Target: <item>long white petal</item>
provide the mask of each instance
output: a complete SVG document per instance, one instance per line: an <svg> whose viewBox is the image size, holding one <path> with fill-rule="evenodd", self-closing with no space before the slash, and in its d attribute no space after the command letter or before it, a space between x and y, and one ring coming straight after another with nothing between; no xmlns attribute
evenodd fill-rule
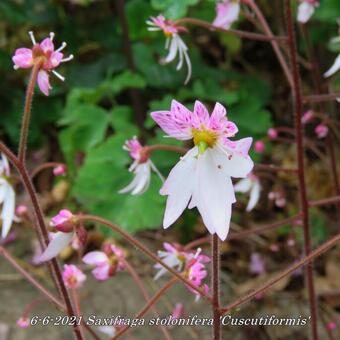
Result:
<svg viewBox="0 0 340 340"><path fill-rule="evenodd" d="M236 193L237 192L245 193L249 191L251 191L250 190L252 186L252 182L250 178L246 178L236 182L238 183L234 185L234 189Z"/></svg>
<svg viewBox="0 0 340 340"><path fill-rule="evenodd" d="M150 183L151 175L151 170L150 165L151 164L146 163L139 165L136 169L137 173L138 181L137 185L131 193L133 195L140 195L144 193L148 188Z"/></svg>
<svg viewBox="0 0 340 340"><path fill-rule="evenodd" d="M43 262L48 261L57 256L71 241L74 235L74 233L73 232L69 233L57 232L54 238L52 239L43 253L38 259L38 262Z"/></svg>
<svg viewBox="0 0 340 340"><path fill-rule="evenodd" d="M247 206L246 211L249 212L255 207L258 202L260 197L261 187L261 186L258 180L256 180L255 182L254 180L253 186L250 192L250 196L249 201Z"/></svg>
<svg viewBox="0 0 340 340"><path fill-rule="evenodd" d="M195 182L195 177L197 161L196 157L198 152L197 148L195 147L186 153L186 154L175 166L171 171L160 192L163 195L168 195L163 223L164 228L167 228L177 220L187 206L193 191L193 187Z"/></svg>
<svg viewBox="0 0 340 340"><path fill-rule="evenodd" d="M169 49L169 53L165 58L163 61L165 63L169 63L173 61L176 57L178 50L178 42L177 37L175 34L171 40Z"/></svg>
<svg viewBox="0 0 340 340"><path fill-rule="evenodd" d="M2 204L4 200L5 196L6 190L7 181L4 179L0 177L0 204Z"/></svg>
<svg viewBox="0 0 340 340"><path fill-rule="evenodd" d="M336 73L340 68L340 53L335 60L334 64L331 67L328 71L324 73L324 77L329 77Z"/></svg>
<svg viewBox="0 0 340 340"><path fill-rule="evenodd" d="M12 187L8 182L6 186L5 184L5 196L3 201L2 214L1 212L2 226L2 238L4 238L7 236L13 222L13 221L15 214L15 193Z"/></svg>
<svg viewBox="0 0 340 340"><path fill-rule="evenodd" d="M217 151L213 149L208 149L199 157L198 164L199 173L198 177L199 185L199 201L197 206L208 229L217 233L221 240L225 240L228 234L231 215L231 208L232 204L235 200L234 191L230 177L225 176L223 169L216 167L213 155Z"/></svg>

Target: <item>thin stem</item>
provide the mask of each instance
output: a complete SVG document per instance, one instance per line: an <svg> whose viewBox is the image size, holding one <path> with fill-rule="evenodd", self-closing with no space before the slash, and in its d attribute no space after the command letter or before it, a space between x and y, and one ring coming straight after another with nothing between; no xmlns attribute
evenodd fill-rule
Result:
<svg viewBox="0 0 340 340"><path fill-rule="evenodd" d="M79 221L91 221L99 223L105 225L122 236L125 240L132 244L136 247L140 249L143 253L156 262L160 264L178 279L183 282L197 292L202 296L212 302L212 298L208 295L201 289L197 287L190 281L185 278L178 272L170 267L166 264L157 256L153 253L145 246L139 241L132 236L127 233L115 224L105 219L98 216L90 215L78 215L77 217Z"/></svg>
<svg viewBox="0 0 340 340"><path fill-rule="evenodd" d="M20 174L23 183L32 203L35 215L37 228L36 227L37 232L43 251L49 242L48 233L44 220L44 216L37 197L33 184L27 171L25 167L13 153L0 141L0 151L4 153ZM57 289L61 295L66 305L68 315L73 317L74 313L72 304L68 293L64 283L62 277L61 271L58 263L56 259L52 259L49 263L51 264L52 278L53 279ZM78 327L75 325L73 325L73 330L75 335L78 340L83 340L83 337L79 331Z"/></svg>
<svg viewBox="0 0 340 340"><path fill-rule="evenodd" d="M27 145L27 141L29 129L31 114L32 103L34 94L34 90L38 75L38 73L41 67L42 62L38 62L34 64L32 69L29 82L27 87L26 94L24 109L22 117L22 124L21 128L19 145L18 152L18 157L21 163L24 164L25 160Z"/></svg>
<svg viewBox="0 0 340 340"><path fill-rule="evenodd" d="M296 149L296 154L298 165L298 176L300 200L303 224L304 246L304 251L307 256L311 251L311 241L309 219L309 209L305 179L304 156L302 117L302 99L300 86L299 67L297 59L297 50L291 5L291 0L285 0L286 16L287 24L289 53L290 55L293 78L293 85L292 89L294 113L295 113ZM311 315L312 331L312 339L317 340L318 338L317 323L317 305L314 285L313 270L313 265L310 261L305 269Z"/></svg>
<svg viewBox="0 0 340 340"><path fill-rule="evenodd" d="M318 94L306 96L303 97L303 102L306 103L313 103L322 102L333 101L340 97L340 92L336 93L324 94Z"/></svg>
<svg viewBox="0 0 340 340"><path fill-rule="evenodd" d="M78 293L77 288L72 288L71 290L71 294L73 302L75 309L76 316L78 319L81 315L80 301ZM80 326L79 328L79 332L82 333L82 330Z"/></svg>
<svg viewBox="0 0 340 340"><path fill-rule="evenodd" d="M0 255L2 255L18 272L22 274L24 278L40 291L45 297L60 309L63 310L65 309L65 306L50 292L37 281L32 275L19 265L15 259L5 248L1 247L0 248Z"/></svg>
<svg viewBox="0 0 340 340"><path fill-rule="evenodd" d="M138 319L142 318L153 305L164 295L166 291L170 289L176 282L178 278L173 278L170 280L149 300L148 304L143 307L140 312L135 315L134 319ZM117 339L126 332L126 331L131 328L129 326L125 326L111 339L113 340Z"/></svg>
<svg viewBox="0 0 340 340"><path fill-rule="evenodd" d="M239 298L235 301L227 306L221 309L221 314L223 315L235 308L250 300L257 295L264 292L285 277L292 273L296 270L304 265L309 263L316 258L340 241L340 234L335 236L317 248L308 255L304 257L284 270L272 279L268 281L255 290L252 291Z"/></svg>
<svg viewBox="0 0 340 340"><path fill-rule="evenodd" d="M212 303L213 317L213 340L220 340L221 338L220 310L220 280L219 276L220 272L220 260L219 241L218 236L214 233L211 237L212 259L212 291L213 299Z"/></svg>
<svg viewBox="0 0 340 340"><path fill-rule="evenodd" d="M340 195L336 196L330 197L329 198L323 199L312 201L309 202L309 206L311 207L320 206L331 204L336 204L340 202Z"/></svg>
<svg viewBox="0 0 340 340"><path fill-rule="evenodd" d="M265 170L273 172L290 172L297 173L298 171L299 170L295 168L291 168L279 167L274 165L268 164L255 164L255 170Z"/></svg>
<svg viewBox="0 0 340 340"><path fill-rule="evenodd" d="M292 88L293 86L293 81L292 76L287 63L277 41L273 40L271 44L280 64L283 70L288 82L289 83ZM255 13L263 29L267 36L273 36L273 34L264 16L254 0L248 0L247 3L253 10Z"/></svg>
<svg viewBox="0 0 340 340"><path fill-rule="evenodd" d="M56 162L46 162L36 167L31 173L31 177L32 179L36 177L39 173L47 169L52 168L53 168L64 165L64 163Z"/></svg>
<svg viewBox="0 0 340 340"><path fill-rule="evenodd" d="M122 258L121 260L125 265L128 271L130 272L131 276L136 283L140 290L147 304L148 303L149 303L150 298L148 293L143 283L143 282L136 271L132 266L126 259ZM169 333L165 327L160 325L159 327L163 333L166 339L171 340L171 337ZM156 317L160 317L156 307L153 307L153 310Z"/></svg>
<svg viewBox="0 0 340 340"><path fill-rule="evenodd" d="M209 22L202 20L194 18L181 18L174 22L175 25L190 24L215 31L220 32L231 34L239 37L248 39L252 40L272 42L272 41L283 42L287 41L287 37L278 36L270 35L266 35L238 30L232 29L226 29L213 25Z"/></svg>

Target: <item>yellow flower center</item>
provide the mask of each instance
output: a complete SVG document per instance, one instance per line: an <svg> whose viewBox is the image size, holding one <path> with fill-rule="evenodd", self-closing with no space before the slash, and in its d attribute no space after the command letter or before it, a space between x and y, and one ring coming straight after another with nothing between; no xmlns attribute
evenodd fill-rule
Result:
<svg viewBox="0 0 340 340"><path fill-rule="evenodd" d="M173 35L173 33L168 31L164 31L164 34L166 38L171 38Z"/></svg>
<svg viewBox="0 0 340 340"><path fill-rule="evenodd" d="M192 129L193 140L195 145L199 148L199 152L202 154L209 146L211 148L215 146L217 139L218 136L216 132L209 130L202 130Z"/></svg>

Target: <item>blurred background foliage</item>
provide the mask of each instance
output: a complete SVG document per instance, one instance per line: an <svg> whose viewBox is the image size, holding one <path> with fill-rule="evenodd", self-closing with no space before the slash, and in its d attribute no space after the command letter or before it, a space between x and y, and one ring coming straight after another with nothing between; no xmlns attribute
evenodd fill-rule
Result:
<svg viewBox="0 0 340 340"><path fill-rule="evenodd" d="M256 140L265 138L268 127L290 123L292 119L288 87L269 44L243 40L231 35L224 35L189 27L190 33L183 37L188 45L193 66L193 75L189 84L184 87L185 69L177 73L174 64L163 66L159 64L159 59L167 54L164 49L165 39L161 32L148 32L145 21L152 15L164 14L167 18L195 17L212 22L215 15L215 0L127 0L125 8L134 65L129 64L124 45L122 28L117 11L117 1L81 0L1 0L0 5L0 94L1 108L0 137L13 148L17 147L24 96L28 75L25 70L13 71L11 57L16 48L31 45L27 32L32 29L39 40L47 36L50 31L56 32L56 43L65 41L69 44L64 53L76 55L73 61L62 66L60 70L67 80L63 83L56 78L52 80L53 89L48 99L36 91L30 135L30 150L46 149L46 160L65 160L69 170L68 177L71 187L68 199L82 210L103 216L119 224L130 232L142 229L159 227L163 215L165 199L158 194L161 184L157 176L153 176L150 189L142 196L120 195L117 191L127 185L133 176L126 170L131 160L122 147L125 140L137 134L145 143L179 143L173 140L163 138L163 134L150 118L149 113L154 110L168 109L173 97L191 107L195 99L199 99L212 108L216 100L227 106L229 118L239 126L239 137L251 136ZM310 31L313 44L318 50L324 71L332 64L335 57L333 45L327 43L337 35L336 20L340 12L340 0L323 0L310 27ZM284 20L279 1L262 0L258 2L276 33L281 34ZM163 152L154 154L152 159L165 177L178 158L177 154ZM238 23L239 29L254 30L253 26L243 18ZM305 91L313 92L306 74ZM133 103L132 96L137 93L140 100L137 107ZM268 158L271 147L267 142L264 158ZM317 214L318 226L328 223ZM187 212L183 217L192 221L193 212ZM260 156L252 151L252 156L257 162ZM304 55L304 45L301 41L300 51ZM238 222L241 217L236 214L234 218Z"/></svg>

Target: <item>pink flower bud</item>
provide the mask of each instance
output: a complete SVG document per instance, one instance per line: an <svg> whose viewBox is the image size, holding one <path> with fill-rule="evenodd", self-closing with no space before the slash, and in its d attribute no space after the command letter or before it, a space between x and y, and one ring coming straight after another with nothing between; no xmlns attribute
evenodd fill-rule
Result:
<svg viewBox="0 0 340 340"><path fill-rule="evenodd" d="M53 169L53 172L54 176L65 176L67 171L67 169L66 165L62 164L63 165L59 165Z"/></svg>
<svg viewBox="0 0 340 340"><path fill-rule="evenodd" d="M265 145L263 141L259 140L260 141L256 141L254 145L254 149L257 153L261 153L260 154L264 152L265 148Z"/></svg>
<svg viewBox="0 0 340 340"><path fill-rule="evenodd" d="M336 329L337 327L336 323L334 322L331 322L327 323L327 329L332 331Z"/></svg>
<svg viewBox="0 0 340 340"><path fill-rule="evenodd" d="M267 132L267 134L269 138L269 139L273 140L277 139L278 135L278 134L277 130L273 128L269 128Z"/></svg>
<svg viewBox="0 0 340 340"><path fill-rule="evenodd" d="M311 110L309 110L305 112L302 117L302 123L305 124L309 122L313 119L314 115L314 112Z"/></svg>
<svg viewBox="0 0 340 340"><path fill-rule="evenodd" d="M329 129L327 126L321 123L322 124L317 125L315 129L315 132L318 138L321 138L319 139L326 137L328 133Z"/></svg>
<svg viewBox="0 0 340 340"><path fill-rule="evenodd" d="M51 219L50 225L56 229L56 230L67 233L72 231L75 225L74 217L75 217L69 210L65 209L63 209L55 216Z"/></svg>
<svg viewBox="0 0 340 340"><path fill-rule="evenodd" d="M23 329L25 329L29 327L30 326L30 322L29 318L26 318L23 317L19 318L16 322L17 326Z"/></svg>
<svg viewBox="0 0 340 340"><path fill-rule="evenodd" d="M17 206L15 211L18 216L22 216L27 214L28 213L28 209L26 205L19 205Z"/></svg>

